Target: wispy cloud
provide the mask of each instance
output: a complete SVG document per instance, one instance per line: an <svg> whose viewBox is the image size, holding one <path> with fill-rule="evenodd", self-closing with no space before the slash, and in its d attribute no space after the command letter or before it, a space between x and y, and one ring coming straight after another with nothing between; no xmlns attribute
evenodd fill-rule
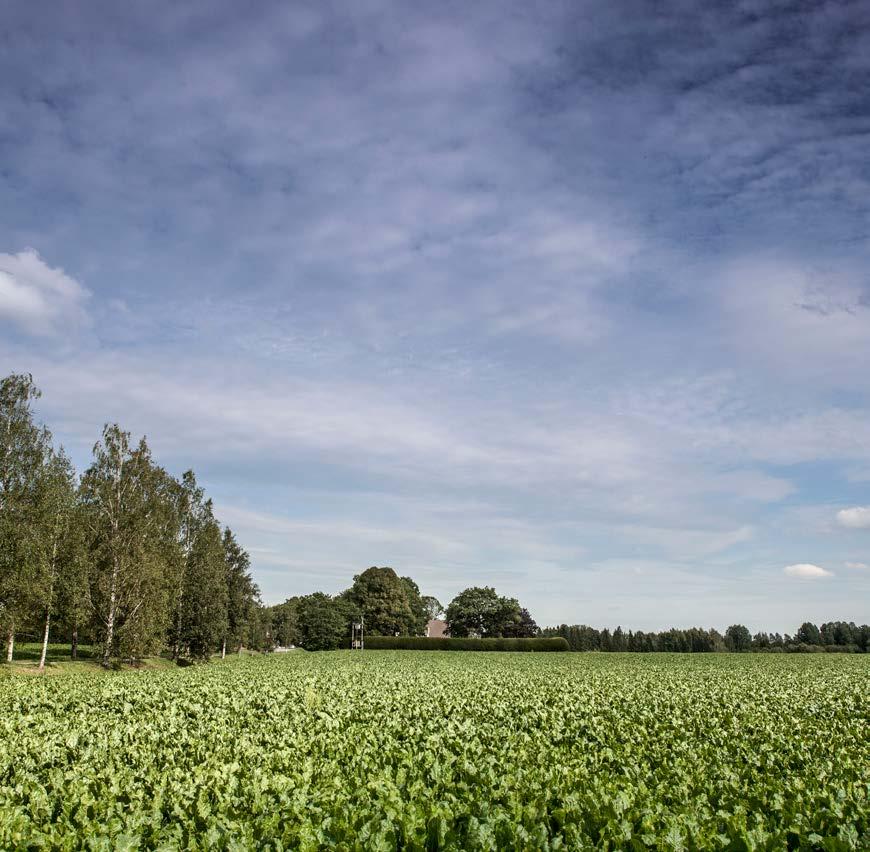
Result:
<svg viewBox="0 0 870 852"><path fill-rule="evenodd" d="M58 8L51 19L21 3L3 21L12 35L2 55L0 257L0 364L33 373L45 392L39 409L82 465L104 419L148 435L158 457L176 471L192 464L243 535L269 600L322 585L337 590L355 570L390 559L447 597L468 581L493 583L533 601L541 620L594 620L598 612L646 626L651 600L661 627L697 611L722 625L744 608L763 627L790 631L805 615L805 586L780 573L788 552L833 565L854 558L855 537L835 530L837 507L863 506L862 481L870 463L870 301L866 148L868 42L853 5L825 2L801 11L667 3L644 7L483 2L465 7L370 2L335 11L318 4L273 5L253 17L229 2L126 7L110 19L94 10ZM821 618L854 617L866 579L855 570L813 588Z"/></svg>

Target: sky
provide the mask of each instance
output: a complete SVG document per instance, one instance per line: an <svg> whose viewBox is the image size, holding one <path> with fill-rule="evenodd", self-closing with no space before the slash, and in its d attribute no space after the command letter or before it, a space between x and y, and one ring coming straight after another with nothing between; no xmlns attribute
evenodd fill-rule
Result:
<svg viewBox="0 0 870 852"><path fill-rule="evenodd" d="M43 393L37 412L83 470L105 421L147 437L156 459L175 475L191 467L248 552L266 603L317 589L337 593L369 565L390 565L445 603L468 585L489 585L522 601L541 625L565 622L649 630L692 625L794 631L803 620L870 620L870 98L870 5L860 2L455 2L85 3L0 1L0 372L31 372Z"/></svg>

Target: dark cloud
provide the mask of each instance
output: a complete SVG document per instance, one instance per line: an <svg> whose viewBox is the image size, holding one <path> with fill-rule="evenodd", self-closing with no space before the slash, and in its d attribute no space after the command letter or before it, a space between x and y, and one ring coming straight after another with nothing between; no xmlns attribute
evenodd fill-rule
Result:
<svg viewBox="0 0 870 852"><path fill-rule="evenodd" d="M605 8L572 7L554 40L551 62L523 82L532 120L527 132L549 150L559 150L563 178L575 187L620 194L653 227L661 228L670 238L686 237L724 245L755 243L822 248L831 243L867 239L870 162L864 152L870 127L870 99L865 95L870 68L870 8L864 3L712 3L611 3Z"/></svg>

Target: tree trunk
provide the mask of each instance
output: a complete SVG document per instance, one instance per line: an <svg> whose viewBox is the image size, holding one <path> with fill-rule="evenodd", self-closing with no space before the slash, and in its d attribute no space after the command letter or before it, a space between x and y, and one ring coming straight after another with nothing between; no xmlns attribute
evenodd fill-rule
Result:
<svg viewBox="0 0 870 852"><path fill-rule="evenodd" d="M46 611L44 632L41 655L39 666L39 670L44 670L46 659L49 640L51 611L48 607Z"/></svg>
<svg viewBox="0 0 870 852"><path fill-rule="evenodd" d="M51 568L50 580L47 599L44 634L39 670L44 670L49 639L50 629L51 611L53 603L53 597L56 571L57 555L57 543L58 531L56 525L55 530L55 536L52 547Z"/></svg>
<svg viewBox="0 0 870 852"><path fill-rule="evenodd" d="M107 628L105 645L103 653L103 666L109 668L114 636L115 619L116 613L117 592L118 564L117 557L114 556L110 590L109 608L106 623Z"/></svg>
<svg viewBox="0 0 870 852"><path fill-rule="evenodd" d="M73 628L71 639L71 660L77 660L78 640L78 630Z"/></svg>
<svg viewBox="0 0 870 852"><path fill-rule="evenodd" d="M112 509L110 514L111 534L110 544L112 557L112 567L108 613L106 619L106 637L102 663L105 668L109 668L113 646L118 592L117 588L120 574L120 559L118 550L120 543L120 524L123 504L121 483L123 475L124 460L122 454L114 473L114 497Z"/></svg>
<svg viewBox="0 0 870 852"><path fill-rule="evenodd" d="M222 649L221 658L224 659L226 655L226 638L224 637L222 645Z"/></svg>
<svg viewBox="0 0 870 852"><path fill-rule="evenodd" d="M14 626L11 626L8 631L7 636L7 655L6 659L7 663L12 663L13 659L13 654L15 634Z"/></svg>

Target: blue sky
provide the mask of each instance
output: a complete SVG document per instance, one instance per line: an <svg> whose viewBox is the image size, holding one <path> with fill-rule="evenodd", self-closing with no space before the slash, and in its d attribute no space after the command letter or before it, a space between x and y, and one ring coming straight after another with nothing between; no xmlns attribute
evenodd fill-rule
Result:
<svg viewBox="0 0 870 852"><path fill-rule="evenodd" d="M5 36L0 55L0 371L31 371L44 392L39 411L82 468L105 420L147 436L159 461L177 474L191 465L250 554L267 602L316 589L337 592L369 564L391 565L446 602L466 585L484 583L521 598L541 624L565 621L647 629L733 623L791 632L805 619L870 621L870 164L870 100L870 11L866 3L743 3L711 10L698 3L309 3L4 4Z"/></svg>

